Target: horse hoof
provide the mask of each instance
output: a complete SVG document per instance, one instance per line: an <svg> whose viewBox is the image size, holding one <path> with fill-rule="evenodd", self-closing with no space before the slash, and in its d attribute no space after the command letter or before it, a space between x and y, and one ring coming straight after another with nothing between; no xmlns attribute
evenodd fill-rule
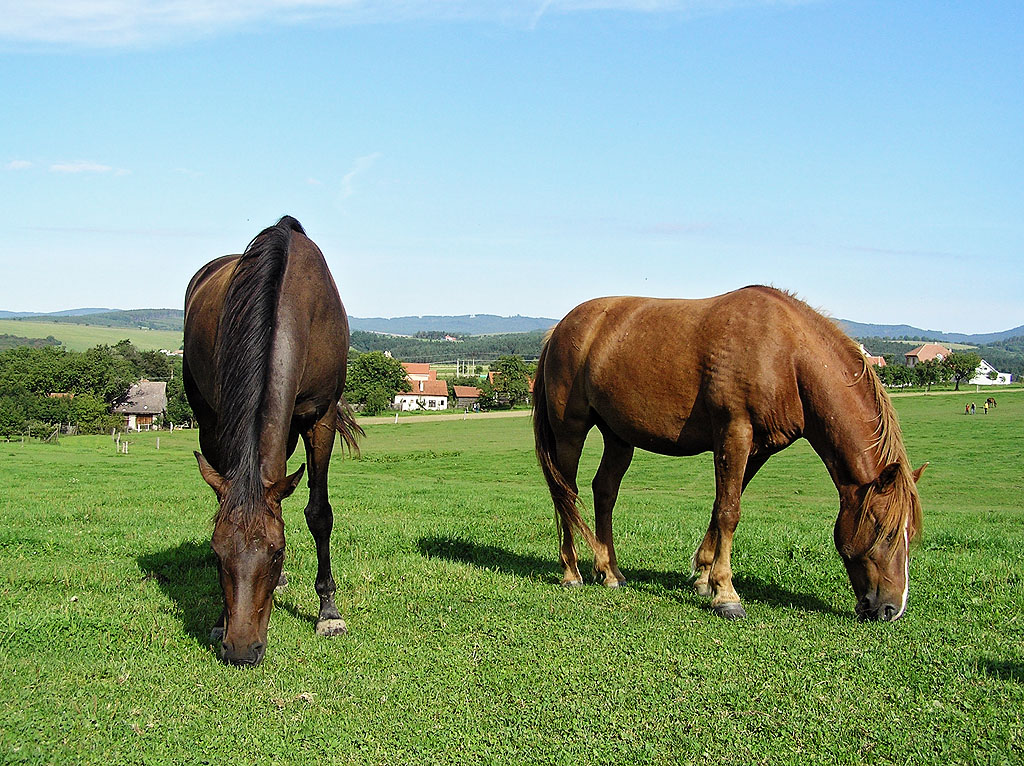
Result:
<svg viewBox="0 0 1024 766"><path fill-rule="evenodd" d="M210 636L210 642L215 643L222 641L224 634L224 630L223 626L216 626L211 629Z"/></svg>
<svg viewBox="0 0 1024 766"><path fill-rule="evenodd" d="M694 589L697 595L703 597L707 598L712 596L712 590L711 586L707 583L694 583Z"/></svg>
<svg viewBox="0 0 1024 766"><path fill-rule="evenodd" d="M628 584L626 578L615 580L605 580L604 585L609 588L620 588L624 587Z"/></svg>
<svg viewBox="0 0 1024 766"><path fill-rule="evenodd" d="M581 578L576 580L563 580L561 583L561 587L568 589L572 589L582 587L584 583Z"/></svg>
<svg viewBox="0 0 1024 766"><path fill-rule="evenodd" d="M736 602L718 604L712 607L715 614L723 619L734 620L744 619L746 616L746 612L740 603Z"/></svg>
<svg viewBox="0 0 1024 766"><path fill-rule="evenodd" d="M316 633L321 636L328 637L333 637L347 633L347 626L343 619L337 618L335 619L327 619L319 620L316 625Z"/></svg>

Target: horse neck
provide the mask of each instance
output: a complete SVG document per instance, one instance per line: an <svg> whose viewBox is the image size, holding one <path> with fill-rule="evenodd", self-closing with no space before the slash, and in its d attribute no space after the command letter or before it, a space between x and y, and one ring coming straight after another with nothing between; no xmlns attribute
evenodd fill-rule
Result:
<svg viewBox="0 0 1024 766"><path fill-rule="evenodd" d="M879 446L883 427L887 425L871 381L866 378L871 373L870 369L839 365L840 369L832 376L822 375L805 400L805 436L825 464L839 492L876 480L881 468Z"/></svg>

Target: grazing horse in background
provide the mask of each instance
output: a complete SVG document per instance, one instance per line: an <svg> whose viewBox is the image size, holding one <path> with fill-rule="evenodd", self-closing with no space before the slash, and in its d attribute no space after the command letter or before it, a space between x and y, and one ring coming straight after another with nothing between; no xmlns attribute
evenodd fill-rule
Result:
<svg viewBox="0 0 1024 766"><path fill-rule="evenodd" d="M990 405L989 406L994 408L996 405L996 401L994 397L988 397L986 400L986 404Z"/></svg>
<svg viewBox="0 0 1024 766"><path fill-rule="evenodd" d="M327 492L328 467L337 430L351 450L360 430L343 400L349 333L347 316L323 256L295 219L287 216L252 239L244 254L224 256L207 264L193 277L186 293L184 337L184 389L199 424L201 453L196 453L201 475L216 493L219 502L211 544L217 559L225 607L210 637L221 640L221 659L235 665L257 665L264 656L274 588L281 581L285 547L281 501L293 492L308 467L309 500L304 513L316 546L318 565L315 589L321 600L316 632L333 636L346 630L335 603L329 544L334 519ZM287 476L286 463L302 436L307 462L294 473Z"/></svg>
<svg viewBox="0 0 1024 766"><path fill-rule="evenodd" d="M895 412L880 382L856 345L833 323L787 293L755 285L706 300L673 300L633 297L598 298L576 307L554 328L540 355L534 389L534 426L537 455L553 499L559 524L563 585L581 585L573 534L579 531L594 552L594 573L609 587L626 582L615 561L611 516L619 487L636 448L676 457L713 451L717 492L708 529L693 557L697 593L709 597L715 614L731 619L746 616L732 582L731 547L740 512L740 494L769 457L804 436L823 461L839 493L840 508L833 535L857 598L856 612L861 619L896 620L907 608L909 545L921 530L922 508L915 485L924 468L911 471ZM576 477L585 437L595 425L603 435L604 451L593 485L597 535L591 532L579 513Z"/></svg>

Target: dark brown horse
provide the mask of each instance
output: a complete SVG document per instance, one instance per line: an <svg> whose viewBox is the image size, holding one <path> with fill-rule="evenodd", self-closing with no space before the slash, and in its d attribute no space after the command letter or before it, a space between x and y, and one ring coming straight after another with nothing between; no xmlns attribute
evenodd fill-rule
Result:
<svg viewBox="0 0 1024 766"><path fill-rule="evenodd" d="M316 546L318 565L315 589L321 600L316 632L333 636L346 630L335 603L329 544L334 519L327 492L328 467L337 429L351 449L358 430L343 399L349 334L347 316L323 256L295 219L286 216L256 236L242 255L228 255L206 264L192 279L185 298L184 383L186 394L199 424L201 453L196 454L202 476L216 493L219 502L211 544L217 558L224 599L223 612L211 635L222 640L221 659L237 665L257 665L264 656L274 589L281 580L285 546L281 501L293 492L308 467L309 500L304 512ZM292 475L286 475L286 462L302 436L307 463Z"/></svg>
<svg viewBox="0 0 1024 766"><path fill-rule="evenodd" d="M993 408L996 407L996 401L994 397L988 397L986 400L986 404Z"/></svg>
<svg viewBox="0 0 1024 766"><path fill-rule="evenodd" d="M911 471L891 401L857 346L827 319L786 293L756 285L703 301L615 297L592 300L574 309L555 327L542 352L535 381L534 424L537 453L557 511L564 585L581 585L573 534L582 534L594 552L594 573L609 587L626 582L616 563L611 517L618 490L636 447L661 454L680 456L713 451L717 489L709 529L693 557L697 592L710 598L716 614L735 619L745 614L732 583L731 546L740 513L740 494L769 457L804 436L824 462L839 492L840 508L833 535L858 600L856 610L861 619L896 620L907 605L909 544L921 529L921 506L915 484L923 469ZM577 507L577 468L585 438L594 425L603 433L604 451L593 485L597 535L590 532Z"/></svg>

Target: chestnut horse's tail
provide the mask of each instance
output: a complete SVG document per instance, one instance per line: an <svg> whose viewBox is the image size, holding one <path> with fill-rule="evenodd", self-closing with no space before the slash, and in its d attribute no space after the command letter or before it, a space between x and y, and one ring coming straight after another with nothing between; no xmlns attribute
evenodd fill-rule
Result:
<svg viewBox="0 0 1024 766"><path fill-rule="evenodd" d="M533 422L535 438L535 448L539 463L549 488L556 511L556 522L558 526L560 544L564 539L566 532L575 529L587 542L593 550L596 542L593 534L581 516L577 491L563 474L557 462L556 454L556 438L548 413L548 406L544 376L544 365L548 347L546 343L538 361L533 393Z"/></svg>
<svg viewBox="0 0 1024 766"><path fill-rule="evenodd" d="M342 442L347 448L350 454L354 453L358 456L360 452L358 444L358 439L365 436L365 432L355 420L354 413L348 403L343 396L337 403L337 413L336 428L341 437Z"/></svg>

